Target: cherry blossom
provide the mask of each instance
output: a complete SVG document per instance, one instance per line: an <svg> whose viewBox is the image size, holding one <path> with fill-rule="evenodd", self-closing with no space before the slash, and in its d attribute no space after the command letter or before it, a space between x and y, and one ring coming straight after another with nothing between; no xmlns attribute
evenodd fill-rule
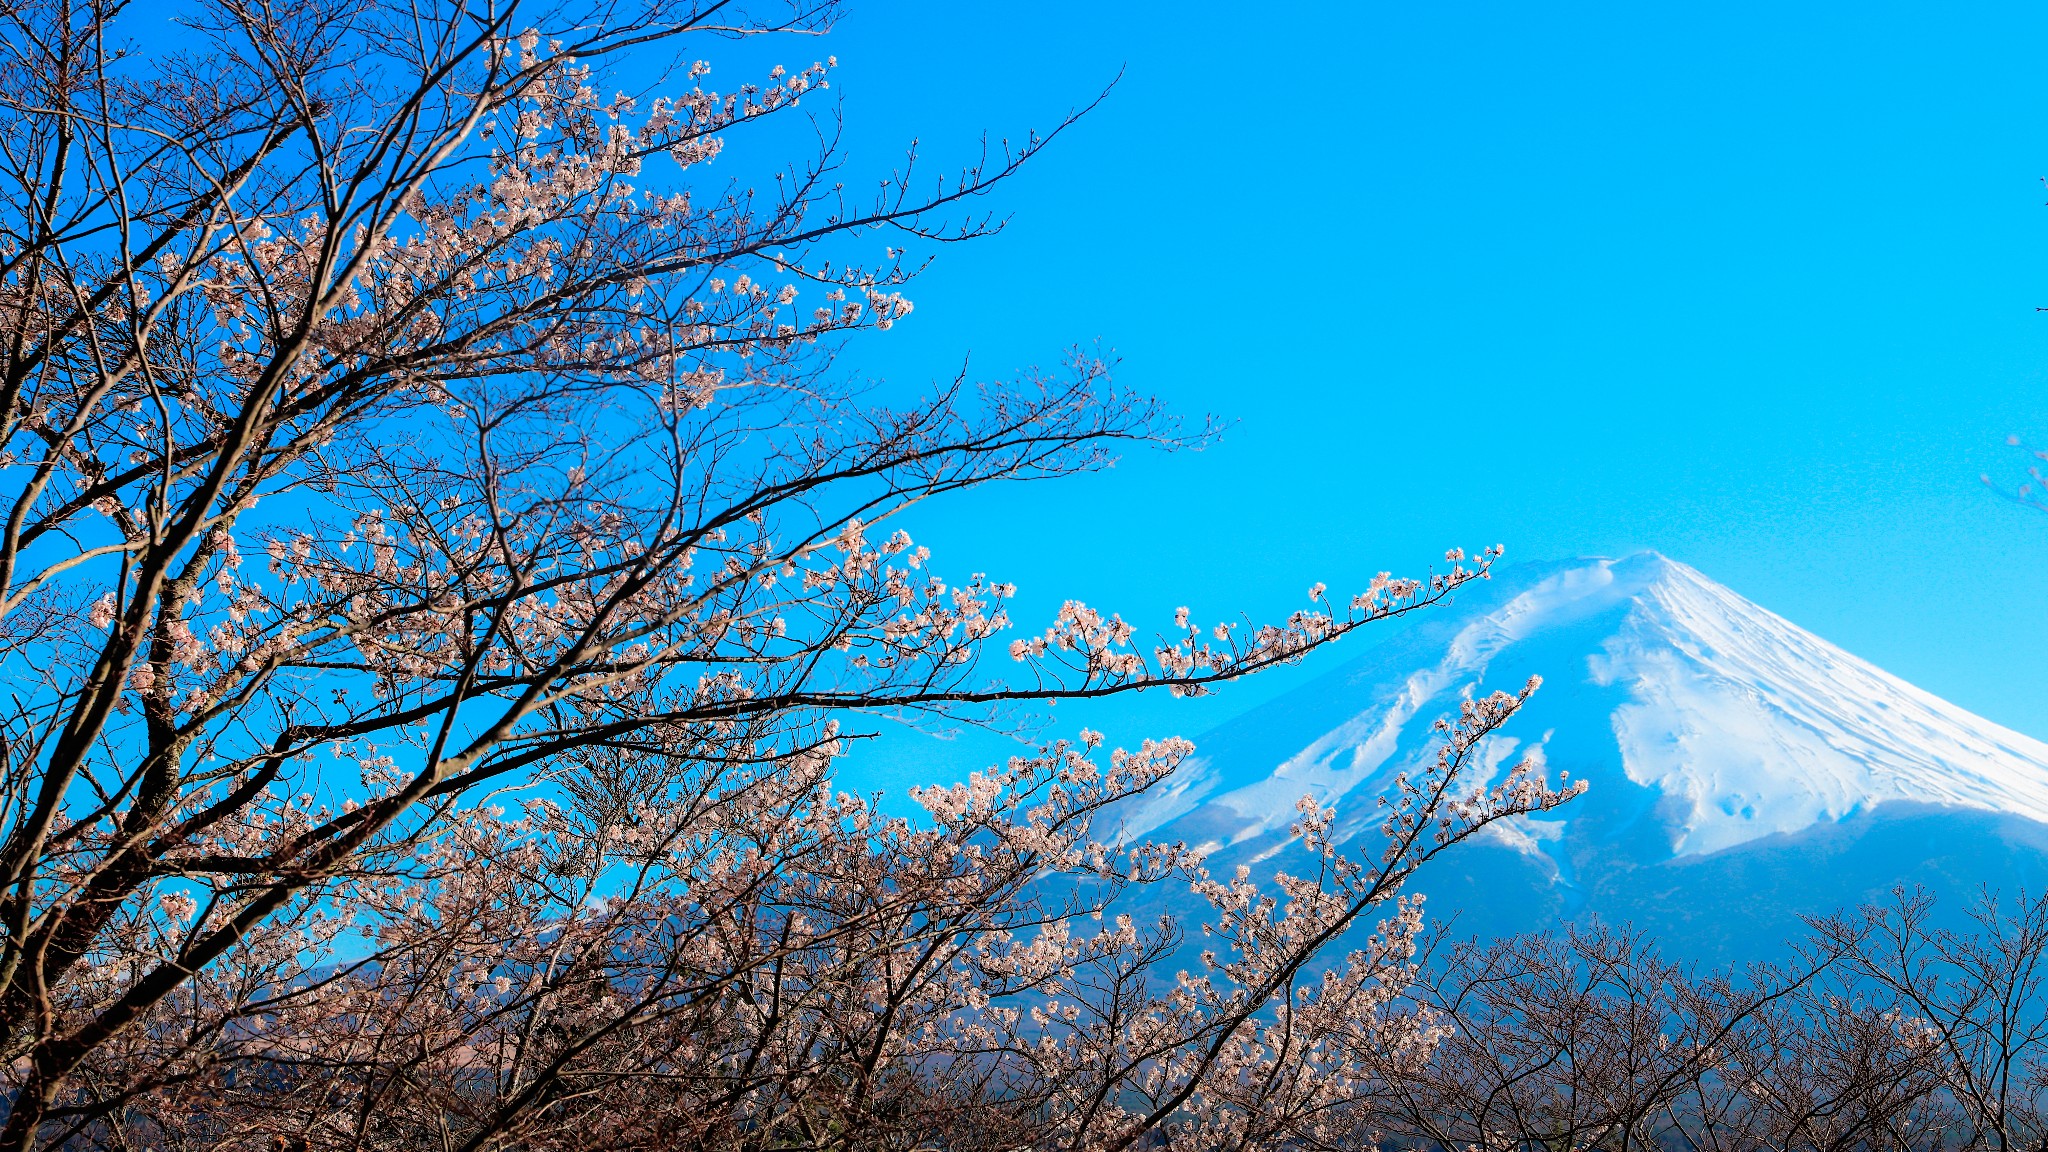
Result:
<svg viewBox="0 0 2048 1152"><path fill-rule="evenodd" d="M1001 574L947 569L907 531L910 510L990 483L1096 471L1126 452L1202 441L1085 349L1054 368L908 391L862 388L834 364L845 340L911 321L916 252L997 228L976 206L1068 122L935 181L915 155L857 194L830 132L833 59L759 68L720 88L702 54L813 44L833 6L739 13L724 5L181 4L176 44L154 43L123 7L29 2L0 20L0 435L8 513L0 535L0 649L13 691L0 723L1 1147L678 1148L963 1139L1003 1116L1024 1143L1082 1148L1261 1136L1354 1089L1342 1034L1422 1051L1433 1031L1396 1001L1421 920L1400 886L1423 861L1491 820L1567 800L1527 766L1485 793L1464 787L1466 755L1523 697L1486 697L1445 729L1445 757L1392 799L1385 859L1353 863L1327 846L1327 814L1303 811L1316 875L1219 883L1186 846L1121 842L1111 813L1167 778L1192 748L1175 737L1115 745L1092 731L892 802L842 792L837 767L885 717L931 714L1022 725L1025 705L1155 688L1195 696L1437 602L1488 573L1498 548L1333 598L1321 584L1285 619L1146 624L1076 601L1027 626ZM1161 969L1198 925L1141 920L1119 902L1164 885L1207 897L1216 959L1174 978ZM1324 955L1368 922L1382 927L1348 959Z"/></svg>

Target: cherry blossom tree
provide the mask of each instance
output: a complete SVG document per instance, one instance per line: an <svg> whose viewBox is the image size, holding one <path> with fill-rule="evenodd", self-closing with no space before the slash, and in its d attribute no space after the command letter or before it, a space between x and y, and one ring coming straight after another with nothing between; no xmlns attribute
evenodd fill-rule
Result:
<svg viewBox="0 0 2048 1152"><path fill-rule="evenodd" d="M1661 955L1653 939L1594 924L1500 940L1429 944L1403 994L1437 1040L1416 1054L1371 1045L1356 1052L1366 1090L1350 1107L1365 1129L1403 1144L1504 1150L1688 1148L1708 1152L1927 1152L2038 1147L2048 1115L2048 1001L2042 975L2048 956L2048 899L1985 897L1958 915L1940 916L1926 892L1899 890L1885 903L1813 918L1810 935L1781 961L1740 971L1708 971Z"/></svg>
<svg viewBox="0 0 2048 1152"><path fill-rule="evenodd" d="M1904 1034L1902 1048L1917 1054L1930 1095L1939 1095L1958 1143L2001 1150L2040 1146L2048 1137L2048 899L2023 892L2007 901L1988 891L1964 911L1960 925L1937 918L1934 898L1926 891L1899 889L1888 903L1835 914L1815 922L1816 938L1836 955L1857 999L1872 1006Z"/></svg>
<svg viewBox="0 0 2048 1152"><path fill-rule="evenodd" d="M1302 610L1273 625L1175 623L1150 641L1120 617L1075 602L1018 639L1003 581L943 578L898 524L906 508L995 481L1052 478L1102 467L1124 449L1199 440L1090 356L1004 381L954 380L909 397L854 386L832 357L847 338L903 320L918 250L997 229L975 206L1073 120L935 179L911 156L880 184L843 177L828 56L717 90L707 56L755 37L809 51L835 14L829 2L191 0L167 34L121 0L25 0L0 15L0 651L10 691L0 719L0 1147L412 1148L1125 1147L1158 1137L1201 1148L1329 1137L1370 1070L1355 1053L1423 1052L1434 1034L1401 1000L1420 915L1399 893L1414 868L1491 821L1566 800L1527 763L1478 788L1467 759L1528 694L1479 697L1443 729L1443 754L1391 798L1383 856L1358 864L1327 843L1330 813L1305 807L1298 832L1322 854L1319 876L1217 880L1186 847L1122 842L1113 813L1188 755L1180 739L1105 751L1097 734L1048 743L958 785L918 791L914 818L834 788L835 763L874 719L927 712L980 720L1035 702L1153 689L1192 696L1440 600L1489 569L1491 550L1418 580L1379 576L1347 600L1314 588ZM1130 884L1186 884L1210 903L1217 946L1194 972L1166 973L1190 925L1131 923L1115 902ZM1366 922L1381 927L1348 958L1326 955Z"/></svg>

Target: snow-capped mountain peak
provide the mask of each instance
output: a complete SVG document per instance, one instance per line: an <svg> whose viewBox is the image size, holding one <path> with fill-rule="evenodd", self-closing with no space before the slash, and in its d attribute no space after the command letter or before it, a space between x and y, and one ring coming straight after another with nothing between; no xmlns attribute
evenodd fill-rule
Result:
<svg viewBox="0 0 2048 1152"><path fill-rule="evenodd" d="M1198 739L1198 753L1166 790L1127 814L1127 832L1192 843L1233 862L1258 864L1285 850L1295 802L1306 793L1338 808L1340 834L1375 835L1374 799L1394 777L1432 754L1430 724L1471 691L1518 687L1533 673L1546 684L1486 752L1489 770L1533 750L1554 770L1590 781L1590 793L1554 812L1495 828L1492 842L1534 869L1517 868L1567 910L1580 907L1621 871L1680 865L1892 812L1984 812L2048 828L2048 745L1975 716L1857 658L1673 560L1648 553L1507 569L1358 661ZM1865 890L1883 890L1897 879L1853 878Z"/></svg>

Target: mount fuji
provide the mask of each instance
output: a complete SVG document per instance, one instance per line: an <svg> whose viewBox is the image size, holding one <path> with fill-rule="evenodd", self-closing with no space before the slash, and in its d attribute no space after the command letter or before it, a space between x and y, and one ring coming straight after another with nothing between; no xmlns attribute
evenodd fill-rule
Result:
<svg viewBox="0 0 2048 1152"><path fill-rule="evenodd" d="M1378 856L1376 796L1434 754L1429 725L1469 692L1518 687L1533 673L1545 682L1519 715L1483 747L1475 784L1526 754L1591 785L1588 793L1551 812L1500 823L1428 864L1415 881L1433 921L1455 915L1454 934L1490 936L1592 916L1652 933L1670 953L1715 963L1765 958L1802 933L1801 917L1882 899L1896 886L1926 886L1953 917L1988 888L2012 897L2048 878L2048 746L1943 701L1795 626L1680 563L1652 553L1505 569L1355 662L1209 733L1165 789L1124 814L1126 833L1201 846L1218 875L1244 863L1259 874L1302 865L1288 830L1304 793L1338 811L1337 835L1353 858Z"/></svg>

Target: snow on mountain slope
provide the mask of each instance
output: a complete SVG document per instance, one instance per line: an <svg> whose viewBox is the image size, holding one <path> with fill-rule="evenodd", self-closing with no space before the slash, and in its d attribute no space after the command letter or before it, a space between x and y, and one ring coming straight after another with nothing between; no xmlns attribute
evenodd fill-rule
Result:
<svg viewBox="0 0 2048 1152"><path fill-rule="evenodd" d="M1198 739L1198 756L1160 793L1126 815L1128 832L1202 845L1218 863L1284 867L1294 802L1305 793L1338 808L1340 835L1377 837L1374 799L1395 775L1432 755L1429 726L1469 691L1517 687L1533 673L1546 684L1485 754L1487 772L1529 751L1592 785L1588 794L1552 813L1504 824L1433 865L1421 887L1443 890L1480 929L1515 929L1586 911L1656 929L1718 903L1776 909L1775 930L1796 928L1796 916L1874 897L1900 882L1927 882L1931 861L1941 861L1935 887L2022 883L2048 868L2048 746L1959 709L1835 647L1676 562L1648 553L1617 560L1585 560L1508 569L1359 661ZM1693 925L1713 937L1718 914ZM1737 874L1747 890L1725 889Z"/></svg>

